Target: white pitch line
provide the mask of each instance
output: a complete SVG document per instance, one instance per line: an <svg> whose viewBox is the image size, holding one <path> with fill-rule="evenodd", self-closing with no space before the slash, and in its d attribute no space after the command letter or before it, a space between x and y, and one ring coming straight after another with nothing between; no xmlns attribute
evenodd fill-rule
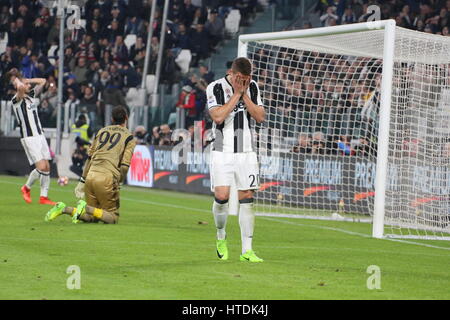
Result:
<svg viewBox="0 0 450 320"><path fill-rule="evenodd" d="M265 217L261 217L261 219L274 221L277 222L287 224L300 226L304 227L308 227L328 230L340 232L352 235L354 235L366 238L372 238L371 236L366 234L354 232L343 229L338 228L330 227L315 225L304 224L291 222L291 221L280 220L272 218ZM448 247L443 247L427 244L417 242L398 239L387 238L379 239L381 240L385 240L404 243L428 247L437 249L450 250L450 248Z"/></svg>
<svg viewBox="0 0 450 320"><path fill-rule="evenodd" d="M296 223L288 221L280 220L264 216L260 218L263 219L273 221L281 223L290 224L299 226L317 228L327 230L335 231L367 238L371 238L370 235L354 232L343 229L331 227L322 226L305 224ZM127 201L131 201L154 205L173 208L182 209L206 213L211 213L211 211L209 210L202 209L170 204L151 201L145 200L135 199L124 197L120 198ZM448 247L443 247L427 244L417 242L398 239L384 238L380 240L385 240L403 243L421 246L433 248L437 249L450 250ZM8 181L0 180L0 183L10 184L17 185L22 185L20 184ZM54 190L52 191L67 192L72 192L67 190Z"/></svg>

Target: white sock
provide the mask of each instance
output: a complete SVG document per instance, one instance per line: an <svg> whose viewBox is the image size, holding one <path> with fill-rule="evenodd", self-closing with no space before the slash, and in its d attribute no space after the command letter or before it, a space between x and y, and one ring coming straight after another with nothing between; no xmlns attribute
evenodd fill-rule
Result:
<svg viewBox="0 0 450 320"><path fill-rule="evenodd" d="M29 175L29 176L25 185L28 189L31 189L32 186L37 179L39 179L40 175L40 173L36 170L38 169L34 169Z"/></svg>
<svg viewBox="0 0 450 320"><path fill-rule="evenodd" d="M241 232L242 250L242 255L249 250L252 250L252 242L254 229L255 215L253 211L253 199L244 199L239 201L239 223Z"/></svg>
<svg viewBox="0 0 450 320"><path fill-rule="evenodd" d="M40 196L43 197L47 197L50 184L50 172L39 172L40 174L40 183L41 189Z"/></svg>
<svg viewBox="0 0 450 320"><path fill-rule="evenodd" d="M226 233L225 228L226 226L229 209L228 200L224 203L223 202L225 201L219 201L223 203L218 203L216 199L213 203L213 212L215 223L217 230L217 239L220 240L224 240L226 237Z"/></svg>

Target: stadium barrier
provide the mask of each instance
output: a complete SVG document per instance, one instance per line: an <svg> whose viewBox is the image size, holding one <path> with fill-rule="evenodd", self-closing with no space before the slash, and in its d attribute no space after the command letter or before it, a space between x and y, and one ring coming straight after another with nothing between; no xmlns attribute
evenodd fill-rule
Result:
<svg viewBox="0 0 450 320"><path fill-rule="evenodd" d="M20 138L14 137L5 137L1 136L0 139L0 150L2 150L2 155L0 158L0 174L10 175L17 176L27 176L30 172L30 166L27 159L25 152L21 143ZM58 177L56 165L51 161L51 177Z"/></svg>
<svg viewBox="0 0 450 320"><path fill-rule="evenodd" d="M284 152L275 156L265 155L259 157L261 169L260 190L256 194L257 199L270 200L273 205L270 209L276 212L284 212L284 209L295 210L291 203L297 203L302 207L335 212L353 213L369 215L369 209L373 204L375 192L376 159L337 155L318 155ZM209 166L206 154L189 152L186 159L186 163L178 164L172 161L172 147L138 145L135 149L127 179L128 185L208 195L212 195L210 188ZM406 185L418 193L419 197L402 199L386 205L394 207L401 204L409 208L408 214L416 215L423 205L448 205L450 189L450 167L418 164L409 174L401 173L402 163L388 165L388 177L387 188L388 192L399 192L400 188Z"/></svg>
<svg viewBox="0 0 450 320"><path fill-rule="evenodd" d="M371 201L374 195L375 161L362 161L352 157L319 155L307 155L287 153L280 153L277 157L267 156L260 157L261 167L261 187L256 196L271 200L275 203L291 203L294 199L299 203L311 205L318 209L336 210L341 200L348 204L348 210L359 213L368 214L366 201ZM178 164L172 161L172 147L148 146L140 145L135 149L127 179L128 185L211 195L210 187L209 166L205 153L200 154L188 153L186 163ZM275 164L277 170L272 170Z"/></svg>

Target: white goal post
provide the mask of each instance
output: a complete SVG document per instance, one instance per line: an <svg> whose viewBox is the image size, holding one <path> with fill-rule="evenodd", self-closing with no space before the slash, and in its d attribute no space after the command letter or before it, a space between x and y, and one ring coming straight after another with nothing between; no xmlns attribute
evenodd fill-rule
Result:
<svg viewBox="0 0 450 320"><path fill-rule="evenodd" d="M375 238L392 237L446 240L450 239L450 38L398 28L393 20L371 22L301 30L243 35L239 37L238 56L248 57L254 65L254 77L261 89L267 111L267 121L256 129L255 138L261 163L262 192L257 193L257 209L261 214L295 214L309 218L363 221L370 217L373 223L372 234ZM277 172L273 172L273 162L277 163Z"/></svg>

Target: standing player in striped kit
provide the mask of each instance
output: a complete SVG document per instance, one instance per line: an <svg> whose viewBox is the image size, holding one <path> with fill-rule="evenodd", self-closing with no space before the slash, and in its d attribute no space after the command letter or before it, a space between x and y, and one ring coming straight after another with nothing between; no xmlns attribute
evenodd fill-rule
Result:
<svg viewBox="0 0 450 320"><path fill-rule="evenodd" d="M25 185L21 189L23 199L28 203L32 202L30 191L32 186L37 179L40 179L41 190L39 203L52 205L56 204L48 198L48 192L50 184L50 167L49 160L51 160L51 155L37 112L37 108L38 102L36 97L41 91L47 80L41 78L31 79L22 78L18 70L14 68L7 73L7 78L14 86L16 90L16 94L12 99L14 113L19 124L22 139L20 139L30 164L36 167L32 170Z"/></svg>
<svg viewBox="0 0 450 320"><path fill-rule="evenodd" d="M221 260L228 260L228 253L225 230L229 208L228 203L230 192L230 187L234 180L238 190L239 204L239 223L241 231L242 253L240 257L240 261L263 262L261 258L257 257L252 248L252 241L254 228L253 195L255 190L259 189L259 167L257 157L252 139L251 118L259 123L265 120L265 112L258 87L255 81L251 80L252 64L247 58L237 58L233 62L230 72L226 76L211 83L207 88L207 100L209 112L214 123L213 128L214 135L213 148L211 154L211 187L214 192L215 198L213 205L213 211L217 232L216 246L218 255Z"/></svg>

